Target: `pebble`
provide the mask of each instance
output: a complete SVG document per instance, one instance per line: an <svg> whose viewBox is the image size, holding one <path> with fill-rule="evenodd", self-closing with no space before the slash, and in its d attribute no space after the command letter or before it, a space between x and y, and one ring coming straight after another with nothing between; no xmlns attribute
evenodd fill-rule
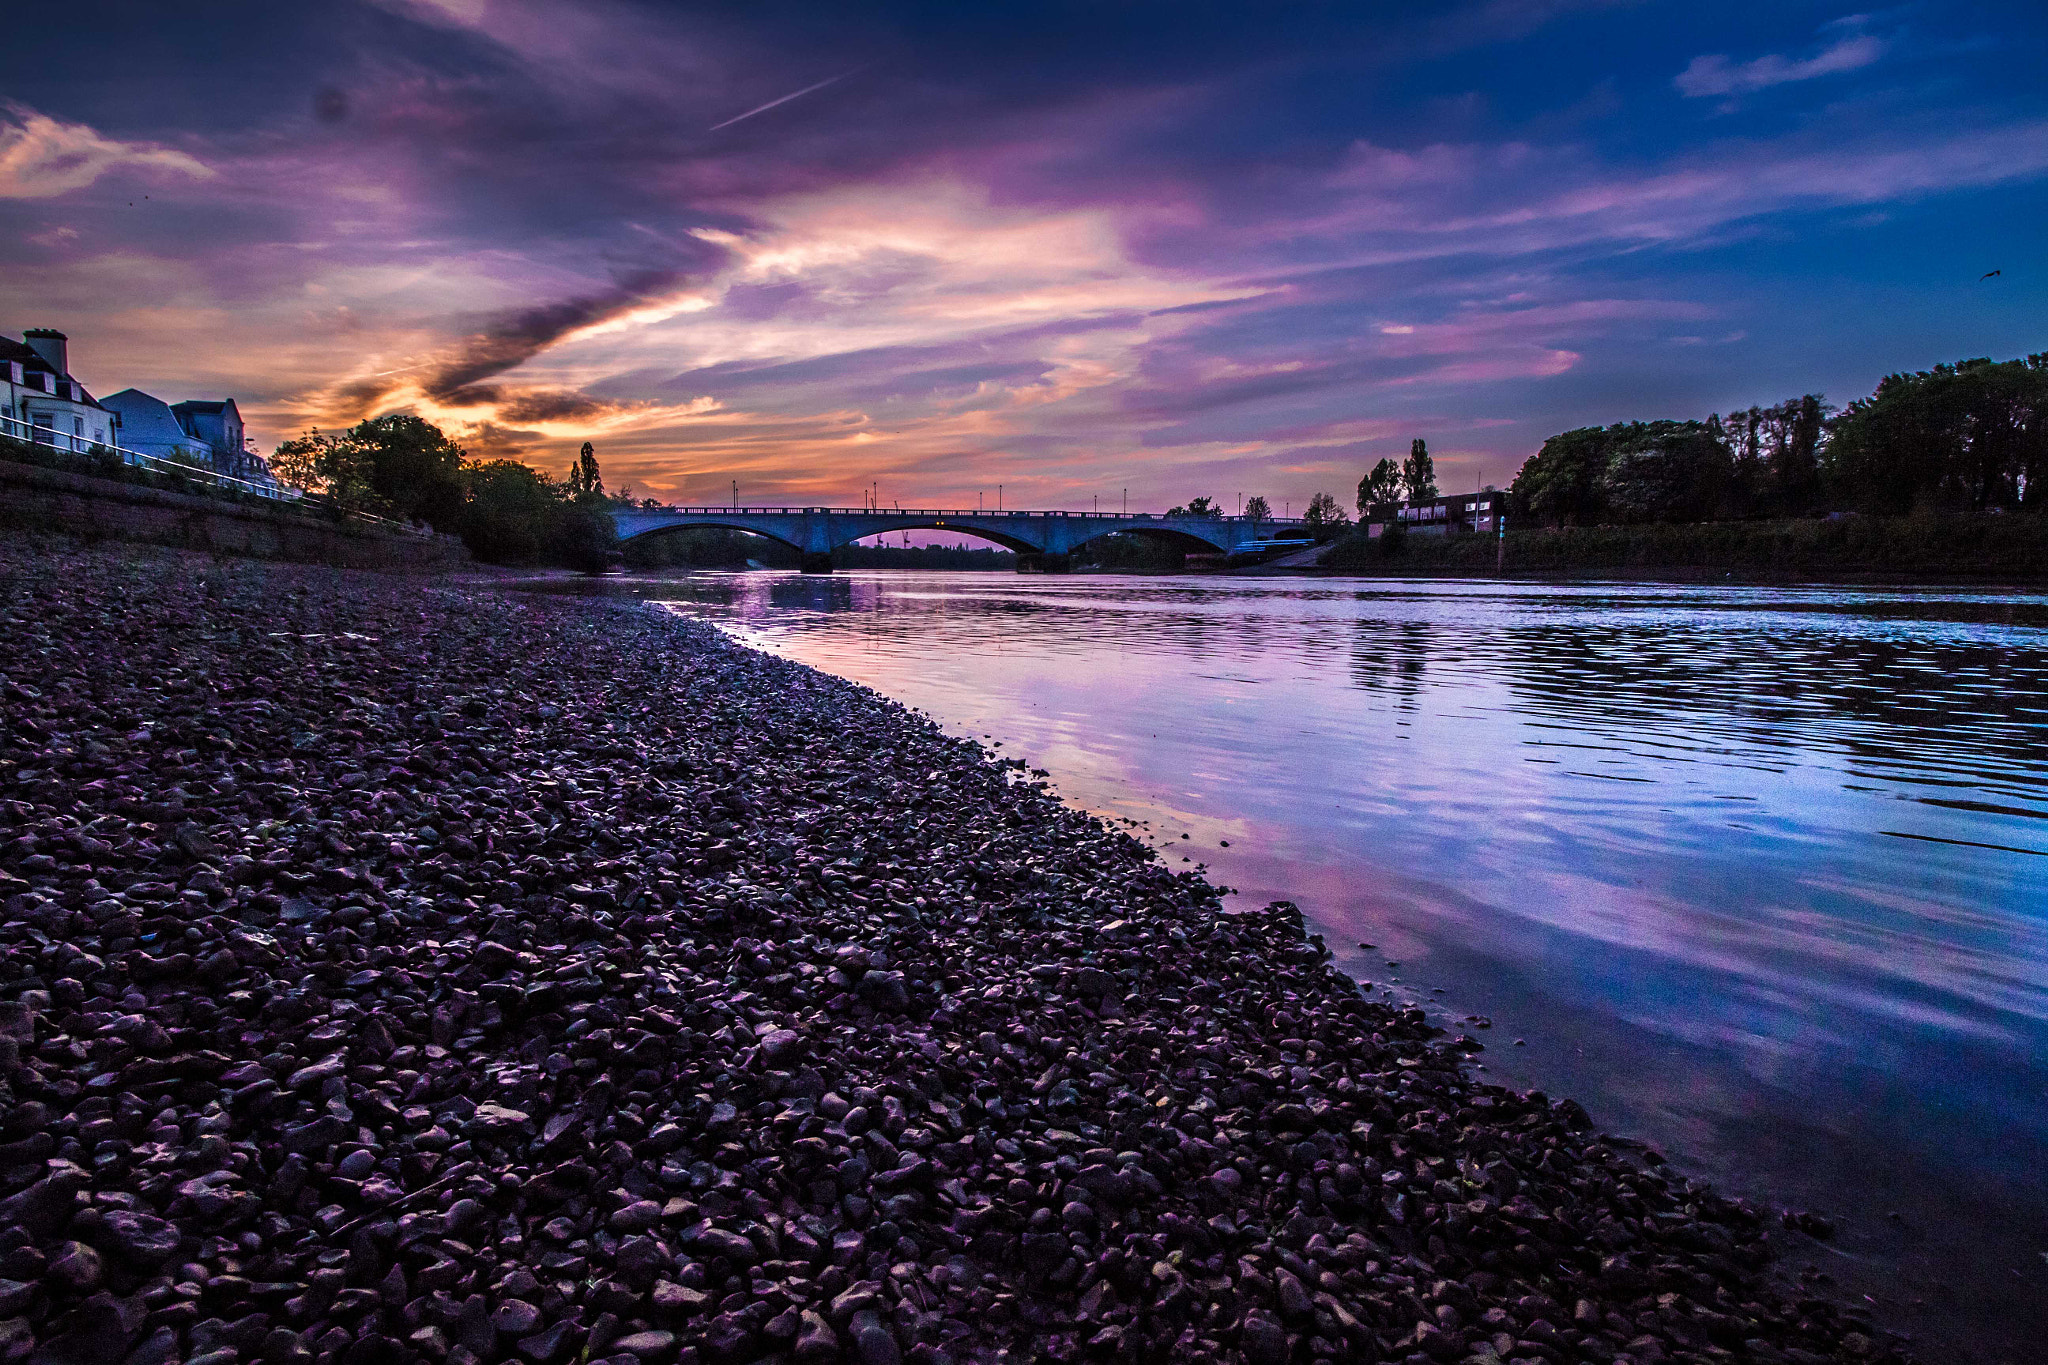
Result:
<svg viewBox="0 0 2048 1365"><path fill-rule="evenodd" d="M1605 1139L1578 1105L1475 1080L1472 1039L1446 1040L1419 1010L1366 1000L1290 906L1227 907L1214 885L1058 800L1026 771L878 696L649 608L498 594L421 579L16 542L0 549L0 905L0 1361L95 1359L142 1365L568 1365L1083 1361L1354 1362L1907 1358L1822 1297L1782 1298L1768 1270L1778 1240L1826 1235L1818 1216L1767 1217Z"/></svg>

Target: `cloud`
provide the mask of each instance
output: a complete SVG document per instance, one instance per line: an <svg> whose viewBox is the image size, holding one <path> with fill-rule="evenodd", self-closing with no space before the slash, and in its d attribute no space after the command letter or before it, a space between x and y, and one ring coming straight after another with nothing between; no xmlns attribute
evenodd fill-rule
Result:
<svg viewBox="0 0 2048 1365"><path fill-rule="evenodd" d="M50 199L90 185L112 170L131 169L209 179L217 173L187 153L149 143L127 142L107 138L88 125L65 123L20 105L7 104L0 116L0 199Z"/></svg>
<svg viewBox="0 0 2048 1365"><path fill-rule="evenodd" d="M1783 84L1803 81L1869 66L1882 58L1888 49L1888 40L1863 30L1863 15L1830 23L1826 29L1844 30L1843 36L1809 56L1798 58L1771 53L1746 62L1732 62L1727 56L1717 54L1696 56L1674 80L1675 87L1688 98L1740 95Z"/></svg>

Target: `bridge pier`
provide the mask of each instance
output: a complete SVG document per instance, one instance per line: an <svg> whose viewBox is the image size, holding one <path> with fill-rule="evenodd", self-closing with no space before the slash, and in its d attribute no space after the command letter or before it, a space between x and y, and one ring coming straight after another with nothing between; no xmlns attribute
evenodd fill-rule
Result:
<svg viewBox="0 0 2048 1365"><path fill-rule="evenodd" d="M832 558L830 552L804 552L801 557L800 573L809 574L829 574L833 572Z"/></svg>
<svg viewBox="0 0 2048 1365"><path fill-rule="evenodd" d="M1020 573L1041 573L1052 574L1070 572L1071 560L1067 553L1018 552L1016 559L1016 571Z"/></svg>

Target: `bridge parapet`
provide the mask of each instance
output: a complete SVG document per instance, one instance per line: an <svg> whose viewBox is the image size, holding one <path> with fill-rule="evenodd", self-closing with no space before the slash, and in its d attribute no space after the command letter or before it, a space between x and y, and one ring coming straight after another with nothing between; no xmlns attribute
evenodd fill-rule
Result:
<svg viewBox="0 0 2048 1365"><path fill-rule="evenodd" d="M1226 554L1247 542L1302 528L1306 524L1299 518L1171 517L1165 515L1049 510L998 511L930 508L859 508L766 506L615 508L614 521L621 541L666 530L697 526L749 531L793 546L812 564L840 546L875 535L918 529L957 531L1021 552L1063 557L1088 541L1117 531L1148 534Z"/></svg>

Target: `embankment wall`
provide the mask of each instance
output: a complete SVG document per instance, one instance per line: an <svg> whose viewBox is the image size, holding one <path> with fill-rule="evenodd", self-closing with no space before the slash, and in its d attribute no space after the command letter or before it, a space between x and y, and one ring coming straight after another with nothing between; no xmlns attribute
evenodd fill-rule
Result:
<svg viewBox="0 0 2048 1365"><path fill-rule="evenodd" d="M0 459L0 533L59 533L87 541L126 540L235 556L385 570L432 570L467 563L469 556L459 540L449 536L394 533L358 524L339 523L283 508L232 502Z"/></svg>

